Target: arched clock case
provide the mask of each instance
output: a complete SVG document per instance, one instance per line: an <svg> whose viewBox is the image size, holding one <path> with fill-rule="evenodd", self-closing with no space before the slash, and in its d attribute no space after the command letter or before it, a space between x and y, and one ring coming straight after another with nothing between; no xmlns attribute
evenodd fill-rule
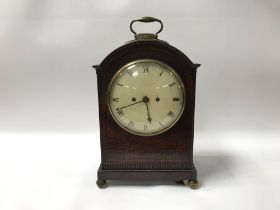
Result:
<svg viewBox="0 0 280 210"><path fill-rule="evenodd" d="M171 181L188 184L192 188L197 188L197 173L193 161L194 116L195 104L196 71L200 64L195 64L183 53L166 42L158 39L157 35L162 29L162 21L151 17L145 17L131 22L131 30L135 35L135 40L130 41L112 52L98 65L92 66L96 69L98 86L99 113L101 156L101 163L97 173L98 177L97 184L100 188L105 187L107 180ZM132 25L135 21L146 22L158 21L161 25L161 30L155 34L138 34L133 30ZM169 126L161 130L156 125L162 121L155 122L152 111L146 118L146 111L150 107L155 112L159 120L162 112L167 114L163 118ZM168 106L172 108L173 104L181 103L174 106L176 110L181 110L176 120L169 120L170 111L164 108ZM119 89L114 90L116 76L131 85L119 84ZM178 78L177 86L172 87L170 82L174 73ZM165 73L169 74L161 81L162 73L160 68L168 68ZM147 122L129 120L129 116L141 119L147 119ZM184 89L180 97L176 96L179 87ZM116 119L113 112L119 113L121 111L120 119ZM150 127L155 131L150 133L146 130ZM133 84L138 85L133 91L128 88L133 88ZM119 93L122 97L110 96ZM127 72L129 68L137 73ZM155 82L146 82L146 78L150 80ZM160 99L157 94L165 98ZM122 93L122 87L126 92Z"/></svg>

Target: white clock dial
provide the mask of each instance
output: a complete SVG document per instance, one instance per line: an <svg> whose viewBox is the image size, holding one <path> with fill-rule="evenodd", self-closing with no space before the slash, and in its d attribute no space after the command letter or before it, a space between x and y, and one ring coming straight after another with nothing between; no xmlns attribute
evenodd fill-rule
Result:
<svg viewBox="0 0 280 210"><path fill-rule="evenodd" d="M161 62L154 60L147 59L143 60L138 60L128 64L123 67L113 76L108 89L108 103L109 109L115 121L124 129L137 135L142 135L146 136L159 134L171 128L179 119L184 109L185 101L185 93L183 84L180 78L172 68Z"/></svg>

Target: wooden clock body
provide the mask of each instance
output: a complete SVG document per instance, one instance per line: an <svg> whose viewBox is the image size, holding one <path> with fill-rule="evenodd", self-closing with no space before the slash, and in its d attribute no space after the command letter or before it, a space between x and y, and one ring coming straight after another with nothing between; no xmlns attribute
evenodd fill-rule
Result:
<svg viewBox="0 0 280 210"><path fill-rule="evenodd" d="M177 49L173 47L166 42L155 39L149 40L136 40L129 42L115 50L104 59L100 65L94 66L97 73L99 108L101 156L101 163L98 172L98 186L102 187L106 184L106 180L165 180L176 181L191 180L195 182L197 179L197 173L193 163L194 114L195 106L195 97L196 71L200 64L193 64L190 59ZM107 100L109 83L113 76L120 68L129 63L141 59L154 59L165 63L174 69L180 77L185 87L186 99L185 108L179 120L174 126L165 132L154 136L139 136L126 131L116 123L110 113Z"/></svg>

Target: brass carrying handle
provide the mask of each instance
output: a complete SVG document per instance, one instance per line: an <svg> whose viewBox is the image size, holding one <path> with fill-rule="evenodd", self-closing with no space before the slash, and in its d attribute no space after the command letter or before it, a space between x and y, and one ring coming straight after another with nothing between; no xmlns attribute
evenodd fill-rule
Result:
<svg viewBox="0 0 280 210"><path fill-rule="evenodd" d="M132 25L133 27L133 23L138 22L150 23L151 22L156 22L160 23L160 28L155 34L156 38L157 37L159 33L163 30L163 25L162 21L156 18L152 17L142 17L138 19L136 19L131 21L130 25L130 29L133 34L134 34L135 38L137 37L137 33L134 31Z"/></svg>

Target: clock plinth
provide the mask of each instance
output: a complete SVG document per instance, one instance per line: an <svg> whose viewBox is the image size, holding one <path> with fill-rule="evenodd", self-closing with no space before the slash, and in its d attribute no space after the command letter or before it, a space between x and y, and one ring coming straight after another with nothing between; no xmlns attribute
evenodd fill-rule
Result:
<svg viewBox="0 0 280 210"><path fill-rule="evenodd" d="M114 180L137 181L169 181L180 182L184 183L184 181L188 183L190 182L193 183L197 183L197 174L196 170L194 166L184 169L170 169L170 165L180 165L182 166L186 164L180 163L156 163L152 164L142 163L142 165L146 165L146 169L143 168L139 169L133 167L130 165L141 165L137 163L133 164L122 164L124 163L118 164L119 163L112 164L111 162L110 167L119 169L103 169L102 163L98 170L98 182L106 183L107 180ZM165 166L166 169L152 169L151 165L155 168L159 168ZM131 169L128 169L128 166L131 166ZM126 167L121 168L122 165ZM192 187L193 189L196 187ZM189 184L188 185L192 186Z"/></svg>
<svg viewBox="0 0 280 210"><path fill-rule="evenodd" d="M141 39L141 35L135 40L127 43L109 54L100 65L94 66L97 72L99 112L101 155L101 163L97 173L98 177L97 185L103 189L109 180L154 181L171 181L184 183L193 188L197 188L197 173L193 163L194 110L195 104L196 69L201 65L192 63L190 59L177 49L173 47L166 42L158 40L157 36ZM137 21L149 22L159 21L156 19L148 17Z"/></svg>

